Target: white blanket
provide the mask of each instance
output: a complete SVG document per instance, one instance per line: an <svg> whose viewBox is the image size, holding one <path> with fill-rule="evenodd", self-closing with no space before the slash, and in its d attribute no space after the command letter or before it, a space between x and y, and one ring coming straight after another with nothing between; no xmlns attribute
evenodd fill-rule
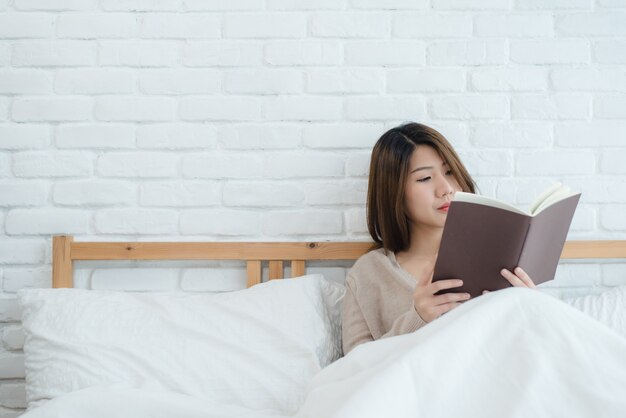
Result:
<svg viewBox="0 0 626 418"><path fill-rule="evenodd" d="M594 319L556 299L536 291L513 288L489 294L466 303L415 333L360 345L348 355L320 372L311 383L307 398L296 416L300 418L409 417L467 418L510 417L622 417L626 412L626 339ZM175 417L271 417L286 416L277 411L253 411L230 405L210 405L183 394L176 394L146 385L138 388L91 388L60 397L26 414L24 418Z"/></svg>

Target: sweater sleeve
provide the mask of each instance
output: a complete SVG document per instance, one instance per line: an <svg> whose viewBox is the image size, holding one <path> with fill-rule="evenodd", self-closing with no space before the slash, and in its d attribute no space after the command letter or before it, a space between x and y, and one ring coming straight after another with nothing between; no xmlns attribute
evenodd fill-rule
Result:
<svg viewBox="0 0 626 418"><path fill-rule="evenodd" d="M346 279L346 293L343 302L342 325L342 332L343 352L346 354L359 344L375 340L367 323L360 304L365 303L373 304L376 301L359 301L352 280ZM411 304L408 310L403 314L394 320L393 324L390 330L378 338L383 338L410 333L415 331L425 325L426 323L419 315Z"/></svg>

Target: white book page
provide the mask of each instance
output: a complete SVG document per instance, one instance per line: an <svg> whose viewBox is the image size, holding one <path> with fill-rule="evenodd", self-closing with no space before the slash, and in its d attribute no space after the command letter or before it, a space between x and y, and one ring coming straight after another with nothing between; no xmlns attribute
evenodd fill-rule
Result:
<svg viewBox="0 0 626 418"><path fill-rule="evenodd" d="M530 214L514 206L498 200L475 194L463 192L456 192L453 201L476 203L506 210L516 213L524 215L528 215Z"/></svg>
<svg viewBox="0 0 626 418"><path fill-rule="evenodd" d="M549 198L554 194L559 192L563 188L562 183L558 182L541 192L540 194L530 206L529 213L534 213L538 212L538 208Z"/></svg>
<svg viewBox="0 0 626 418"><path fill-rule="evenodd" d="M554 204L559 202L563 200L568 197L578 194L571 191L569 188L565 187L548 197L536 210L533 214L533 216L538 213L546 209Z"/></svg>

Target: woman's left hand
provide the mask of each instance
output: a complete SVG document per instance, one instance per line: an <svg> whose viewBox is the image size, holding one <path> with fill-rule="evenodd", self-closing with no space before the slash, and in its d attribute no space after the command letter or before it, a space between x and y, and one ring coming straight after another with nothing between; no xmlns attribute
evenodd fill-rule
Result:
<svg viewBox="0 0 626 418"><path fill-rule="evenodd" d="M500 272L502 276L510 282L512 286L517 287L535 288L536 287L532 279L522 268L518 266L514 270L513 272L503 268ZM486 289L482 294L490 293Z"/></svg>
<svg viewBox="0 0 626 418"><path fill-rule="evenodd" d="M533 281L530 277L522 268L518 266L512 272L507 269L502 269L500 273L506 279L510 282L512 286L517 287L535 288L536 287Z"/></svg>

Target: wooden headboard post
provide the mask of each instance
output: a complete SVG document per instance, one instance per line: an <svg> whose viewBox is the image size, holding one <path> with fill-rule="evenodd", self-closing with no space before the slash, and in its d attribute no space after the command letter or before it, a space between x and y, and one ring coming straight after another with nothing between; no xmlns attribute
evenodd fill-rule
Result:
<svg viewBox="0 0 626 418"><path fill-rule="evenodd" d="M53 288L69 288L73 287L73 260L71 256L71 245L73 240L73 236L53 236Z"/></svg>
<svg viewBox="0 0 626 418"><path fill-rule="evenodd" d="M372 248L372 242L75 242L72 236L54 236L53 241L53 288L73 287L73 260L237 260L246 262L247 280L248 287L261 283L262 277L263 262L269 262L269 280L283 279L283 261L290 261L292 278L304 275L306 270L306 261L315 260L355 260ZM626 240L566 241L561 257L563 259L598 258L626 258Z"/></svg>

